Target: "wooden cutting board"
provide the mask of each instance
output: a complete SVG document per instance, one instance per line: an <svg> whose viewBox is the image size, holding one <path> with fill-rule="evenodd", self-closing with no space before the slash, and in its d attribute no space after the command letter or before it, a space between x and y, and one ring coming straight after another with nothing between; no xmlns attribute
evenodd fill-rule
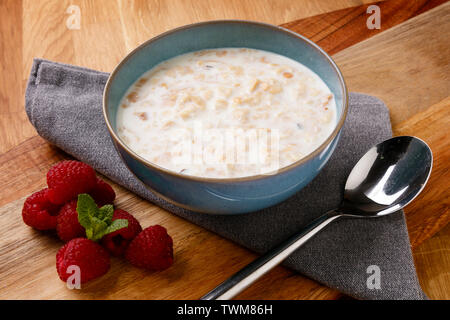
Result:
<svg viewBox="0 0 450 320"><path fill-rule="evenodd" d="M53 233L38 232L24 225L21 219L21 210L25 196L45 186L45 175L51 164L70 157L48 144L36 134L27 122L23 108L23 94L32 58L36 56L108 71L134 46L161 31L160 25L149 28L145 22L153 19L155 10L164 13L169 9L163 1L150 5L137 0L127 7L120 2L78 2L82 13L82 29L68 32L64 25L69 2L58 1L36 2L24 0L0 2L1 13L8 11L8 15L0 14L1 42L23 47L14 54L2 47L2 72L0 86L0 98L6 102L1 130L0 179L2 183L0 198L0 299L197 299L253 259L255 255L247 250L165 211L113 184L117 194L116 206L132 212L144 227L155 224L163 224L173 237L176 264L164 272L152 273L134 268L124 260L113 258L111 270L103 277L83 286L83 290L68 290L55 272L55 254L62 244ZM407 224L413 249L447 225L449 218L449 171L450 151L448 139L450 123L449 73L450 4L443 1L402 1L377 2L381 10L381 30L368 30L366 26L366 5L348 8L352 1L336 1L339 5L334 8L312 5L296 8L293 2L281 2L289 19L322 12L326 13L290 22L283 25L312 39L332 55L343 72L350 90L376 95L386 102L390 109L394 135L415 135L425 140L434 151L434 168L429 182L423 193L406 209ZM323 286L283 267L278 267L237 297L243 299L334 299L345 298L343 294ZM213 2L212 6L218 12L207 19L242 17L262 20L252 13L245 16L225 10L222 3ZM192 13L187 20L176 20L182 24L206 19ZM283 22L283 14L267 22ZM105 65L101 57L107 53L110 63ZM251 5L245 1L241 5L250 12ZM174 21L166 21L166 27L174 27ZM272 2L272 10L277 13L276 5Z"/></svg>

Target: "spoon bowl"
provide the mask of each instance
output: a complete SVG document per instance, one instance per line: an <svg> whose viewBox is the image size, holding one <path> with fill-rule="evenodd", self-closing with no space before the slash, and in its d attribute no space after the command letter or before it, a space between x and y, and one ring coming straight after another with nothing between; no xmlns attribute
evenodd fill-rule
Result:
<svg viewBox="0 0 450 320"><path fill-rule="evenodd" d="M401 209L412 201L423 189L431 173L433 159L431 150L425 142L415 137L407 136L399 136L384 141L368 150L364 156L355 165L348 177L345 187L344 198L339 208L329 211L312 222L303 230L295 234L239 271L227 280L204 296L202 300L223 300L232 298L285 259L292 253L334 220L344 217L351 218L365 218L378 217L390 214Z"/></svg>
<svg viewBox="0 0 450 320"><path fill-rule="evenodd" d="M341 206L342 213L369 216L381 216L397 211L409 204L423 189L431 173L433 157L430 148L423 140L409 136L400 136L385 141L369 149L353 168L346 182L343 202Z"/></svg>

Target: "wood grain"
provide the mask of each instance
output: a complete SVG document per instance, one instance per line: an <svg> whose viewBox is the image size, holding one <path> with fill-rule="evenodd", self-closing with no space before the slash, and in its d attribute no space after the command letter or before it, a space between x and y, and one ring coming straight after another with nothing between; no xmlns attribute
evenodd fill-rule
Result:
<svg viewBox="0 0 450 320"><path fill-rule="evenodd" d="M389 106L391 113L391 119L394 127L399 123L424 110L428 107L445 99L450 91L450 65L448 59L450 55L450 2L441 5L388 30L372 37L338 53L333 56L344 75L347 84L350 90L372 94L382 99ZM440 26L437 31L435 25Z"/></svg>
<svg viewBox="0 0 450 320"><path fill-rule="evenodd" d="M376 2L380 9L381 28L369 30L366 26L367 14L367 9L370 4L338 10L328 13L283 24L282 26L299 33L305 36L313 41L323 48L328 54L333 54L371 37L407 20L446 2L446 0L434 0L430 1L426 0L400 0L396 1Z"/></svg>
<svg viewBox="0 0 450 320"><path fill-rule="evenodd" d="M105 276L87 285L80 291L68 290L56 276L54 261L56 251L61 245L54 235L35 232L21 223L20 212L24 196L45 186L45 173L52 164L68 156L38 137L27 121L23 109L23 94L32 58L36 56L108 71L131 49L146 39L172 27L201 20L224 18L241 18L265 21L277 24L297 20L284 25L311 37L331 52L338 52L335 56L347 79L350 89L378 95L388 102L393 118L395 134L413 134L425 139L433 149L435 158L433 174L425 191L407 210L407 221L421 283L430 297L445 297L444 292L449 292L450 284L444 275L436 279L430 271L443 269L440 274L448 274L448 265L434 251L444 253L449 249L442 246L449 229L442 229L449 221L448 125L449 119L448 76L448 4L434 9L442 1L390 1L378 3L382 11L382 30L373 32L366 29L364 12L366 5L300 20L302 18L363 3L359 1L255 1L170 1L170 5L165 1L36 1L30 0L16 1L0 0L0 7L16 13L8 17L0 12L2 75L0 85L1 103L1 112L13 120L3 122L1 130L8 131L9 138L0 131L0 174L3 184L0 198L0 298L45 298L60 299L135 298L156 299L179 298L196 299L253 259L255 255L228 241L170 214L115 185L118 196L117 205L134 213L144 226L159 223L167 227L174 238L177 263L169 270L159 273L149 273L138 270L117 259L112 262L113 269ZM244 299L340 299L346 296L279 266L238 297ZM81 30L67 30L65 23L69 2L79 5L82 13ZM413 104L413 109L405 110L403 101ZM14 121L13 112L22 115ZM416 47L425 42L429 48ZM4 48L5 44L16 43L10 48ZM8 66L9 59L18 60ZM438 236L430 239L439 230ZM10 77L13 72L19 76ZM11 80L6 86L4 80ZM409 86L409 92L402 86Z"/></svg>
<svg viewBox="0 0 450 320"><path fill-rule="evenodd" d="M427 292L430 299L439 299L450 300L450 292L449 288L450 278L450 225L446 227L435 236L424 243L415 251L414 256L416 263L416 267L421 285L425 292Z"/></svg>
<svg viewBox="0 0 450 320"><path fill-rule="evenodd" d="M16 145L24 139L35 135L35 130L29 123L27 118L23 110L23 100L24 86L22 83L22 53L21 49L22 45L21 37L22 25L22 7L20 1L10 0L0 2L0 12L5 13L0 15L0 61L1 65L0 80L0 152L3 152Z"/></svg>

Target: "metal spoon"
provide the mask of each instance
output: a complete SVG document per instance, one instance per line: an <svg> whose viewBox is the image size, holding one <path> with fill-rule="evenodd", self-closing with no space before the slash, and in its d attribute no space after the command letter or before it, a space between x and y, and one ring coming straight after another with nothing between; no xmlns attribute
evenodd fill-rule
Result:
<svg viewBox="0 0 450 320"><path fill-rule="evenodd" d="M432 166L432 152L425 142L415 137L405 136L400 136L385 141L371 148L358 162L352 170L346 181L343 203L337 209L329 211L312 222L305 229L291 237L245 267L201 298L203 300L223 300L230 299L246 288L263 275L280 263L307 241L331 222L339 218L345 217L366 218L383 216L400 210L412 201L423 189L430 175Z"/></svg>

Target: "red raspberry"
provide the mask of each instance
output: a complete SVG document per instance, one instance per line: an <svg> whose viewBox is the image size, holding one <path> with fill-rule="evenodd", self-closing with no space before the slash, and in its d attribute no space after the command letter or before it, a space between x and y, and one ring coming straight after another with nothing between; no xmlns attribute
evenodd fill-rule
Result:
<svg viewBox="0 0 450 320"><path fill-rule="evenodd" d="M116 209L113 215L113 221L117 219L124 219L128 220L128 226L106 235L102 239L102 244L109 252L115 256L120 256L124 254L129 244L142 230L142 228L138 221L130 214L124 210Z"/></svg>
<svg viewBox="0 0 450 320"><path fill-rule="evenodd" d="M60 239L66 242L72 239L81 237L85 237L86 233L84 227L81 226L78 219L78 212L76 211L77 205L77 200L72 200L64 205L60 210L57 219L56 231Z"/></svg>
<svg viewBox="0 0 450 320"><path fill-rule="evenodd" d="M75 198L79 193L87 193L95 187L96 183L96 177L94 169L86 164L78 161L70 160L66 160L58 163L51 167L47 174L47 183L49 187L49 197L52 202L56 204L63 204Z"/></svg>
<svg viewBox="0 0 450 320"><path fill-rule="evenodd" d="M60 207L50 202L48 195L50 191L46 188L44 189L34 193L28 197L24 203L22 213L23 221L28 225L39 230L44 230L55 229L57 222L57 216L59 208Z"/></svg>
<svg viewBox="0 0 450 320"><path fill-rule="evenodd" d="M135 266L156 271L163 270L169 267L173 264L173 242L171 237L167 233L166 229L158 224L145 229L131 242L126 251L126 259Z"/></svg>
<svg viewBox="0 0 450 320"><path fill-rule="evenodd" d="M100 207L107 204L112 204L115 199L116 195L112 187L107 183L101 179L97 177L95 186L89 193L95 201L99 207Z"/></svg>
<svg viewBox="0 0 450 320"><path fill-rule="evenodd" d="M56 257L56 266L59 276L62 281L66 281L71 275L71 273L67 273L67 268L72 265L79 266L81 275L80 283L84 283L103 275L110 269L110 260L108 252L104 248L94 241L84 238L75 238L66 243L66 244L58 250Z"/></svg>

